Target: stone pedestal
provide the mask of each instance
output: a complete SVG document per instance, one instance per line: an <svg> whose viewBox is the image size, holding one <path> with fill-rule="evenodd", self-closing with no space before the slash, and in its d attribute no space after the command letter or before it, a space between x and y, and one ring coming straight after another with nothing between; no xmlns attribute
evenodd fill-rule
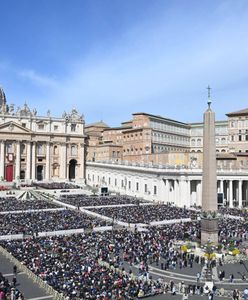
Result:
<svg viewBox="0 0 248 300"><path fill-rule="evenodd" d="M215 245L219 244L218 243L218 219L216 218L209 219L205 218L202 218L201 221L201 242L202 244L206 244L209 242Z"/></svg>

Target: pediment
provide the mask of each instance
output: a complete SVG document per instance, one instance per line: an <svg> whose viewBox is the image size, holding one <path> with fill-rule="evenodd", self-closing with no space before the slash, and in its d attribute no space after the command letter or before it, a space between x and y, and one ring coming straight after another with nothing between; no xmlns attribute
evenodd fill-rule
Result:
<svg viewBox="0 0 248 300"><path fill-rule="evenodd" d="M7 122L3 124L0 124L0 133L2 132L7 133L5 132L10 133L31 133L32 131L22 126L17 123L10 121L11 122Z"/></svg>

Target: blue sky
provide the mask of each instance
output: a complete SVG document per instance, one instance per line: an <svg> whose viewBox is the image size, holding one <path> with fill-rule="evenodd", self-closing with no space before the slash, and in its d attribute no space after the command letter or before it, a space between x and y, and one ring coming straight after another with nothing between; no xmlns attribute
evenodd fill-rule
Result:
<svg viewBox="0 0 248 300"><path fill-rule="evenodd" d="M110 125L117 126L123 121L129 120L133 112L144 112L156 114L186 122L202 121L202 114L207 105L207 85L211 84L213 104L217 119L225 119L225 113L242 109L248 106L248 0L170 0L56 0L0 0L1 23L0 28L0 84L4 89L9 103L21 106L26 101L31 108L37 107L39 115L45 114L49 108L54 116L61 116L64 110L69 111L73 106L85 115L86 123L103 120Z"/></svg>

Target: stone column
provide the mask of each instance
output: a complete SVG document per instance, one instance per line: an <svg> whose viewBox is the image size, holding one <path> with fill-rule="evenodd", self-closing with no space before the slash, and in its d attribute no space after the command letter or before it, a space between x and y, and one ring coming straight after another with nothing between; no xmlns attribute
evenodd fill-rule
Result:
<svg viewBox="0 0 248 300"><path fill-rule="evenodd" d="M224 195L224 190L223 185L224 187L223 182L223 181L221 178L220 183L220 193L223 193Z"/></svg>
<svg viewBox="0 0 248 300"><path fill-rule="evenodd" d="M46 147L46 168L45 179L48 180L50 179L50 142L47 142Z"/></svg>
<svg viewBox="0 0 248 300"><path fill-rule="evenodd" d="M16 161L15 166L15 177L16 179L20 178L20 164L21 160L20 147L20 141L17 141L16 144L16 156L15 163Z"/></svg>
<svg viewBox="0 0 248 300"><path fill-rule="evenodd" d="M0 158L0 176L4 181L5 169L5 141L1 141Z"/></svg>
<svg viewBox="0 0 248 300"><path fill-rule="evenodd" d="M31 172L31 176L32 180L36 180L36 142L33 142L32 145L32 161Z"/></svg>
<svg viewBox="0 0 248 300"><path fill-rule="evenodd" d="M248 194L248 188L247 181L245 181L245 194L244 198L246 206L247 206Z"/></svg>
<svg viewBox="0 0 248 300"><path fill-rule="evenodd" d="M159 201L163 203L165 203L165 193L166 189L165 187L165 183L163 179L160 179L159 186L160 186L157 191ZM142 191L143 189L144 183L142 183ZM144 195L145 197L145 192Z"/></svg>
<svg viewBox="0 0 248 300"><path fill-rule="evenodd" d="M165 200L164 198L165 201L163 202L168 203L169 201L169 188L170 190L169 184L169 180L167 179L164 180L165 186Z"/></svg>
<svg viewBox="0 0 248 300"><path fill-rule="evenodd" d="M176 197L177 193L177 180L173 180L174 187L173 191L173 195L172 200L176 206L177 204L178 206L177 202L177 195Z"/></svg>
<svg viewBox="0 0 248 300"><path fill-rule="evenodd" d="M31 176L30 171L31 173L31 144L28 140L27 145L26 160L26 179L29 180L30 180Z"/></svg>
<svg viewBox="0 0 248 300"><path fill-rule="evenodd" d="M188 186L189 188L188 181L185 180L185 178L183 178L179 181L179 186L180 190L179 199L181 199L177 202L180 204L178 205L182 207L186 206L188 207L190 206L189 195Z"/></svg>
<svg viewBox="0 0 248 300"><path fill-rule="evenodd" d="M80 159L80 172L79 179L84 180L85 180L85 145L86 144L82 143L80 145L79 143L80 149L79 148L80 153L79 157Z"/></svg>
<svg viewBox="0 0 248 300"><path fill-rule="evenodd" d="M202 201L202 184L200 180L198 180L196 184L196 205L199 206L201 205Z"/></svg>
<svg viewBox="0 0 248 300"><path fill-rule="evenodd" d="M67 147L66 143L61 143L60 150L61 150L60 153L60 179L66 179L67 177L67 153L66 155L67 150L66 147Z"/></svg>
<svg viewBox="0 0 248 300"><path fill-rule="evenodd" d="M232 208L233 208L233 181L231 180L229 180L229 198L230 196L229 201L229 207Z"/></svg>
<svg viewBox="0 0 248 300"><path fill-rule="evenodd" d="M242 208L242 180L239 180L238 193L238 204L239 208Z"/></svg>

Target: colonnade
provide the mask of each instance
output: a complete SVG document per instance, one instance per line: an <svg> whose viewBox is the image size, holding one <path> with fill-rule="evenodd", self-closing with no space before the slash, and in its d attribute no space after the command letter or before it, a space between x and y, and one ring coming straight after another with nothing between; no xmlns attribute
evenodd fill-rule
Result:
<svg viewBox="0 0 248 300"><path fill-rule="evenodd" d="M33 180L42 179L49 180L54 177L54 165L58 170L57 179L69 179L69 169L70 161L73 160L75 168L75 172L74 172L76 179L84 179L84 174L85 163L84 160L84 144L82 143L78 144L78 148L77 154L73 156L68 150L71 144L63 143L56 144L60 148L58 153L53 153L53 143L49 142L42 142L42 151L40 152L37 147L40 142L32 141L6 141L2 140L0 143L0 176L1 180L6 180L11 181L18 178L29 180ZM8 152L7 143L11 143L11 151ZM9 178L7 168L11 168L11 178ZM25 147L25 151L21 151L21 147ZM9 155L13 158L10 161Z"/></svg>
<svg viewBox="0 0 248 300"><path fill-rule="evenodd" d="M202 199L202 182L201 180L178 178L180 179L163 179L164 186L164 190L162 193L162 198L166 199L166 202L171 202L176 204L180 206L194 206L192 205L200 206ZM223 196L223 204L231 208L236 207L242 208L248 206L248 180L238 179L221 179L217 181L217 192Z"/></svg>

